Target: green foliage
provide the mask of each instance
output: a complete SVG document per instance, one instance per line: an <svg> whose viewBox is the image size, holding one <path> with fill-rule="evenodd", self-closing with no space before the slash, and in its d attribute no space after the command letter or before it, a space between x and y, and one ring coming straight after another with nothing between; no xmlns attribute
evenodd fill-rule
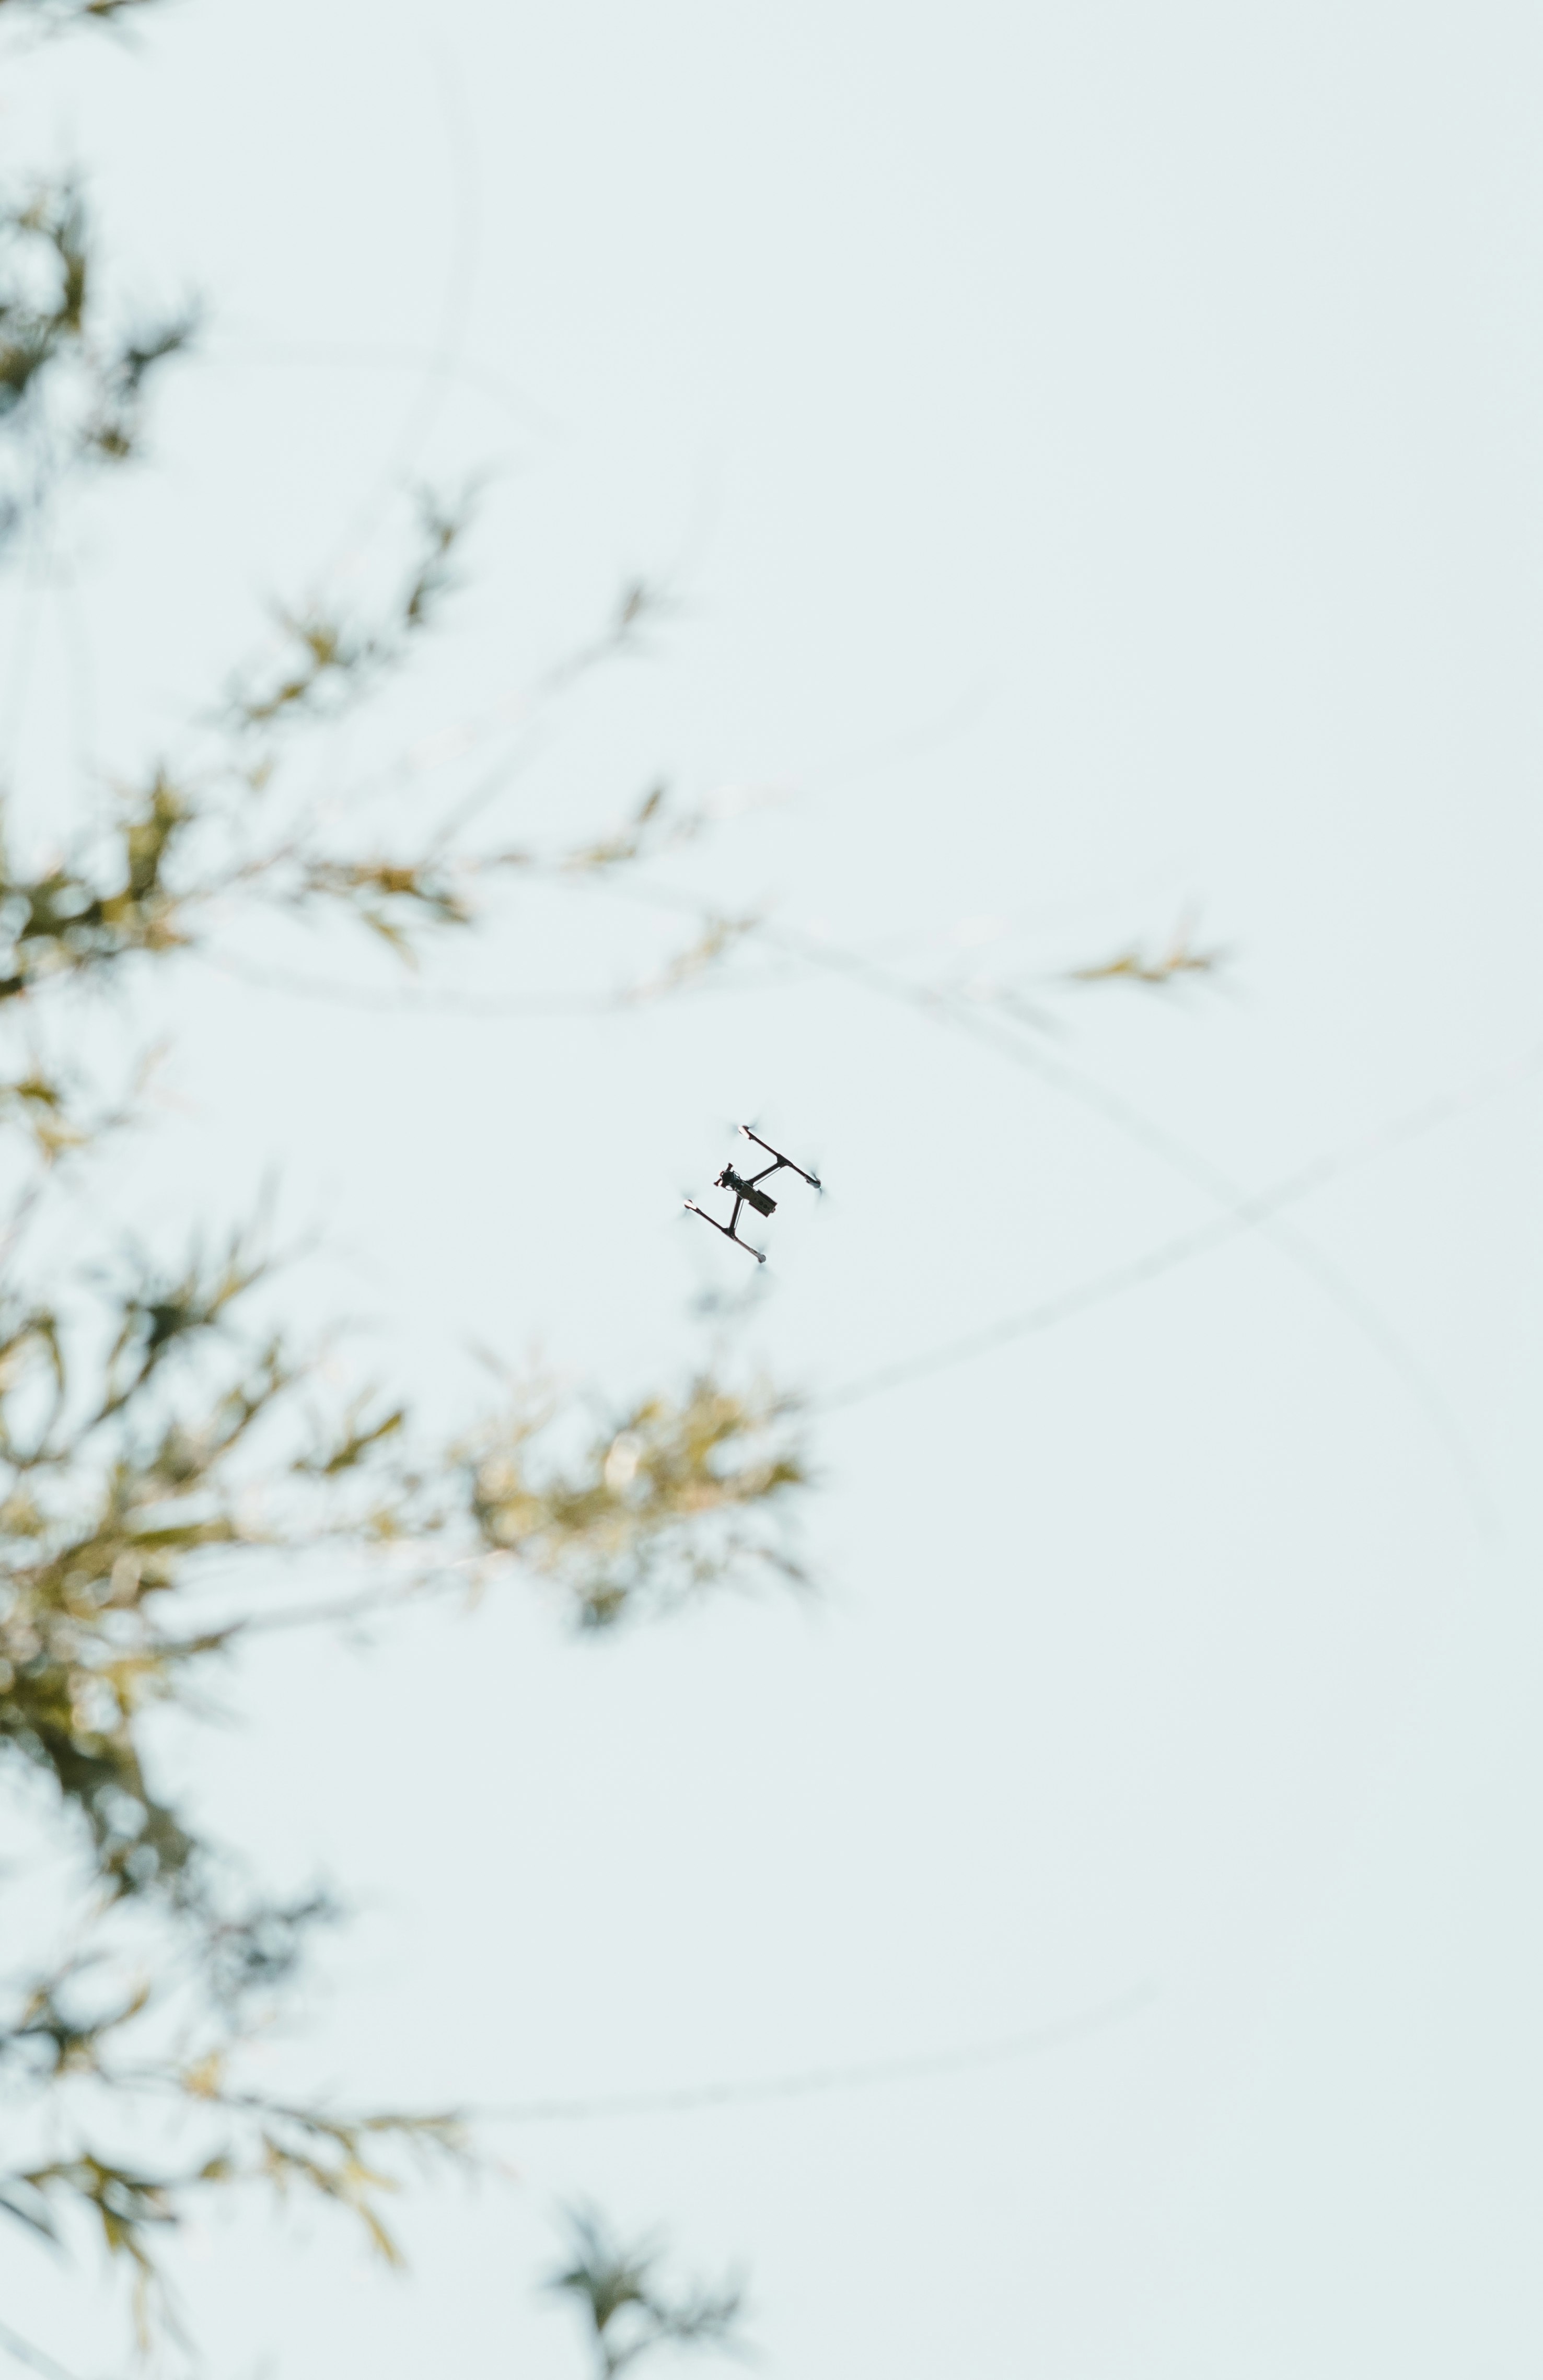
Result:
<svg viewBox="0 0 1543 2380"><path fill-rule="evenodd" d="M1154 948L1138 942L1128 945L1108 960L1070 970L1066 981L1087 984L1125 982L1160 991L1170 990L1191 976L1214 977L1225 968L1227 953L1219 948L1205 949L1195 941L1197 920L1182 916L1165 944Z"/></svg>
<svg viewBox="0 0 1543 2380"><path fill-rule="evenodd" d="M5 432L7 470L0 488L0 548L69 471L90 464L122 464L140 452L147 396L160 365L189 347L197 324L196 309L186 306L162 317L125 322L102 300L89 215L78 187L64 179L0 198L0 426Z"/></svg>
<svg viewBox="0 0 1543 2380"><path fill-rule="evenodd" d="M47 29L62 30L79 25L114 25L134 9L156 4L156 0L0 0L0 22L7 10L16 18L40 20Z"/></svg>
<svg viewBox="0 0 1543 2380"><path fill-rule="evenodd" d="M589 1633L764 1580L799 1582L786 1522L808 1479L787 1396L702 1372L678 1392L656 1387L597 1420L595 1403L515 1385L500 1408L447 1441L425 1435L403 1399L327 1387L320 1354L273 1318L285 1277L255 1230L208 1238L177 1259L136 1248L94 1259L66 1232L43 1233L65 1183L126 1122L145 1123L145 1076L114 1098L88 1064L81 991L128 1015L144 976L225 948L234 924L255 914L345 917L414 963L431 936L473 929L481 882L541 876L559 885L634 869L703 827L653 785L611 832L545 849L474 840L476 804L385 836L360 794L320 803L291 765L312 734L395 678L439 622L456 579L468 508L421 498L406 565L371 611L348 612L322 595L280 610L269 657L236 668L176 754L127 772L104 803L84 788L67 851L29 861L0 788L0 1183L16 1192L0 1231L0 1794L52 1847L57 1901L34 1942L9 1922L0 1998L1 2210L34 2238L65 2248L93 2239L129 2280L141 2342L172 2324L161 2249L199 2198L245 2188L321 2200L354 2219L387 2263L400 2257L383 2209L411 2159L468 2153L454 2115L348 2110L254 2088L250 2054L304 1981L310 1945L339 1911L320 1890L264 1895L159 1776L157 1723L169 1707L204 1711L221 1669L254 1629L389 1612L407 1598L526 1583ZM190 343L191 311L134 323L103 295L91 218L75 185L61 180L0 202L0 543L91 473L138 455L158 369ZM650 2254L622 2260L592 2223L562 2288L586 2298L605 2374L665 2341L724 2344L738 2307L735 2293L668 2301L653 2289ZM549 692L633 645L656 600L640 583L626 589L610 625L549 681ZM715 916L637 994L665 992L713 965L754 922ZM105 23L144 0L0 0L0 25ZM295 1600L273 1611L274 1579L289 1574Z"/></svg>
<svg viewBox="0 0 1543 2380"><path fill-rule="evenodd" d="M191 808L157 770L140 795L128 796L95 863L55 864L32 878L14 870L0 844L0 999L12 1000L52 976L101 971L132 953L164 953L185 941L167 873L175 845L191 820Z"/></svg>
<svg viewBox="0 0 1543 2380"><path fill-rule="evenodd" d="M241 2089L231 2082L231 2069L257 2035L276 1986L290 1980L303 1931L325 1911L308 1905L246 1921L241 1931L285 1936L282 1955L239 1973L237 1990L211 1988L210 1965L229 1947L215 1925L179 1964L164 1963L155 1984L123 1985L116 1962L101 1953L72 1962L18 1997L0 2034L0 2071L15 2130L43 2101L82 2139L99 2119L131 2106L145 2119L175 2114L176 2142L152 2165L88 2147L14 2168L0 2177L0 2207L54 2246L67 2245L71 2228L94 2232L109 2259L126 2266L132 2279L136 2328L142 2345L173 2313L159 2265L158 2245L200 2195L252 2185L282 2198L298 2190L349 2214L385 2264L400 2265L401 2252L383 2216L383 2203L399 2186L400 2151L422 2160L465 2161L464 2127L451 2115L378 2113L358 2116Z"/></svg>
<svg viewBox="0 0 1543 2380"><path fill-rule="evenodd" d="M677 2295L665 2294L656 2279L662 2251L653 2240L626 2247L593 2210L577 2210L569 2215L570 2261L548 2279L548 2289L569 2299L581 2310L598 2380L610 2380L659 2348L672 2345L744 2352L736 2334L743 2309L743 2290L733 2282L714 2291L699 2288Z"/></svg>
<svg viewBox="0 0 1543 2380"><path fill-rule="evenodd" d="M169 1270L128 1259L82 1315L39 1303L12 1312L0 1351L0 1753L41 1774L87 1868L89 1955L29 1985L0 2031L0 2096L50 2096L77 2130L72 2152L0 2170L0 2207L53 2238L60 2201L90 2214L107 2250L134 2269L140 2325L164 2310L153 2289L157 2243L199 2192L251 2183L310 2189L354 2215L383 2254L395 2254L378 2204L392 2181L367 2148L454 2143L450 2119L340 2117L328 2108L273 2103L229 2082L252 2038L249 2010L294 1987L309 1934L334 1912L322 1895L233 1910L231 1860L153 1785L153 1713L172 1700L197 1706L204 1675L266 1612L200 1624L199 1589L217 1556L226 1599L245 1563L340 1561L383 1574L347 1607L386 1610L406 1594L532 1577L589 1630L763 1575L798 1576L779 1528L782 1504L806 1479L784 1398L699 1377L684 1396L639 1399L569 1453L576 1416L553 1397L525 1393L461 1448L418 1445L405 1407L365 1401L318 1410L313 1364L277 1334L245 1330L241 1316L270 1269L243 1239ZM132 2170L93 2144L91 2110L172 2094L225 2127L195 2161ZM132 1958L147 1922L154 1928L156 1991L132 1984ZM125 2058L125 2038L164 2035L168 2001L176 2008L176 2045Z"/></svg>
<svg viewBox="0 0 1543 2380"><path fill-rule="evenodd" d="M315 604L299 613L280 612L279 622L286 644L278 667L261 679L237 680L230 694L230 710L237 729L249 733L328 715L358 698L405 659L408 641L431 625L453 584L452 556L468 523L469 504L446 507L426 493L419 500L419 548L403 590L381 620L371 627L349 623L333 611Z"/></svg>
<svg viewBox="0 0 1543 2380"><path fill-rule="evenodd" d="M330 1416L314 1404L311 1363L280 1336L243 1333L238 1314L266 1269L239 1240L168 1275L137 1259L100 1301L96 1363L75 1359L76 1337L51 1307L17 1312L0 1344L0 1743L48 1772L63 1804L85 1823L101 1882L115 1893L187 1894L195 1845L186 1825L148 1785L142 1720L158 1703L187 1697L200 1670L241 1635L246 1620L202 1627L177 1619L217 1548L227 1584L245 1555L392 1557L379 1597L400 1598L406 1549L418 1591L518 1570L553 1585L581 1626L591 1628L764 1573L799 1575L779 1527L781 1508L806 1471L786 1433L791 1403L768 1390L740 1393L702 1377L681 1401L653 1394L601 1431L575 1467L554 1451L569 1422L559 1401L528 1394L480 1428L472 1449L415 1447L402 1405L372 1418L358 1402Z"/></svg>
<svg viewBox="0 0 1543 2380"><path fill-rule="evenodd" d="M741 1395L703 1376L680 1401L651 1395L592 1439L576 1465L542 1463L542 1439L553 1416L544 1402L516 1410L476 1442L468 1463L472 1512L483 1543L497 1552L512 1551L557 1585L585 1629L611 1627L626 1614L669 1609L712 1586L770 1571L795 1582L803 1575L775 1530L782 1502L808 1480L803 1460L782 1428L795 1406L767 1388Z"/></svg>

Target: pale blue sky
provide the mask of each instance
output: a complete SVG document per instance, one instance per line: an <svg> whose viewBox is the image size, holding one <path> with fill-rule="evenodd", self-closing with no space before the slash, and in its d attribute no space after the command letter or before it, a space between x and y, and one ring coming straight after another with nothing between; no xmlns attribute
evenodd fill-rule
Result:
<svg viewBox="0 0 1543 2380"><path fill-rule="evenodd" d="M124 762L160 744L249 644L260 601L334 567L356 588L389 552L383 489L497 468L454 634L334 767L511 703L601 619L628 573L674 572L681 601L651 654L575 694L506 809L510 820L606 820L662 771L686 798L757 796L669 874L921 979L1033 980L1170 928L1187 903L1235 956L1228 990L1057 996L1053 1053L1185 1145L1175 1163L1003 1055L820 970L605 1024L347 1010L183 972L176 1110L132 1163L141 1214L237 1209L275 1165L288 1218L331 1235L308 1296L373 1318L383 1352L443 1415L472 1395L467 1341L549 1354L625 1391L690 1356L689 1298L742 1262L674 1212L728 1154L720 1119L753 1106L832 1185L818 1218L787 1201L747 1345L816 1393L1029 1307L1216 1214L1197 1166L1253 1190L1525 1058L1543 1038L1537 798L1543 30L1521 6L769 6L185 1L125 49L60 47L7 72L0 126L12 157L86 159L135 285L209 291L207 355L167 392L153 470L84 511L2 593L13 657L0 731L29 817L48 820L75 751ZM225 1821L278 1864L326 1864L365 1903L306 2060L358 2098L516 2100L760 2075L985 2042L1150 1988L1138 2014L1017 2065L772 2107L498 2133L520 2182L413 2204L407 2283L257 2224L190 2244L184 2284L223 2372L309 2380L577 2374L577 2342L529 2298L554 2195L669 2227L693 2265L748 2266L768 2372L806 2379L1531 2380L1539 2366L1538 1752L1539 1086L1521 1077L1292 1210L1307 1258L1249 1236L1049 1333L817 1421L820 1609L728 1608L595 1651L511 1595L464 1621L425 1618L366 1658L322 1645L303 1693L259 1655L234 1690L249 1723L198 1751ZM647 965L656 924L623 904L530 902L428 981L489 1002ZM103 2366L95 2308L5 2242L6 2304L82 2370ZM261 963L394 989L385 959L298 939L241 945Z"/></svg>

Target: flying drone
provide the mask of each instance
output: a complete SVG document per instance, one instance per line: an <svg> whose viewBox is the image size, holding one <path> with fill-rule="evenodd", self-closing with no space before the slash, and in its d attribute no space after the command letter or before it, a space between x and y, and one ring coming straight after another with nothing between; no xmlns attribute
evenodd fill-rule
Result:
<svg viewBox="0 0 1543 2380"><path fill-rule="evenodd" d="M771 1216L776 1209L776 1201L758 1185L781 1170L790 1170L819 1192L822 1187L820 1180L773 1148L746 1124L737 1128L743 1136L767 1152L773 1162L749 1177L742 1176L727 1164L715 1179L714 1186L735 1193L735 1206L728 1224L719 1221L693 1199L685 1200L685 1207L763 1265L766 1255L737 1235L736 1225L743 1207L747 1204L763 1216Z"/></svg>

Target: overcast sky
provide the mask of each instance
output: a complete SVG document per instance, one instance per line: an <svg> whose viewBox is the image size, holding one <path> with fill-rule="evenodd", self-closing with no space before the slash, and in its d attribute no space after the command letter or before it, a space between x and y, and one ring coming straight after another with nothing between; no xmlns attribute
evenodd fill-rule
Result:
<svg viewBox="0 0 1543 2380"><path fill-rule="evenodd" d="M166 389L151 467L35 545L6 588L0 753L40 833L83 766L129 768L208 700L278 594L391 570L399 488L488 475L465 591L425 666L317 777L408 745L432 800L467 722L526 760L504 815L565 832L613 820L657 777L723 815L661 882L764 913L814 957L746 958L723 990L597 1020L518 1013L542 989L605 987L658 963L678 926L626 901L518 902L405 998L388 956L294 933L230 946L251 970L332 986L309 995L187 964L164 1131L135 1151L123 1196L160 1226L241 1211L274 1171L286 1222L324 1241L303 1297L356 1315L437 1416L483 1393L468 1344L547 1358L620 1397L693 1362L704 1289L745 1289L746 1262L680 1215L749 1112L831 1185L818 1214L790 1192L736 1352L813 1396L815 1604L742 1603L590 1647L516 1593L354 1649L253 1656L194 1756L220 1823L284 1875L326 1870L360 1905L302 2056L355 2100L510 2103L721 2083L1069 2034L976 2069L713 2109L495 2129L514 2178L413 2202L402 2282L316 2223L210 2228L177 2266L218 2372L295 2380L562 2380L583 2370L576 2333L531 2297L564 2197L666 2228L690 2267L748 2271L765 2370L796 2379L1533 2380L1541 2359L1537 1872L1543 937L1538 930L1543 22L1522 5L1037 5L442 0L178 0L128 44L69 42L7 67L0 129L13 161L83 160L129 286L207 294L205 352ZM1074 1313L881 1389L872 1382L1201 1231L1323 1158L1310 1196ZM529 724L520 705L641 572L674 598L648 647ZM1171 996L1052 980L1190 917L1227 969ZM6 2305L80 2371L106 2365L97 2306L6 2240ZM962 988L983 1039L894 992Z"/></svg>

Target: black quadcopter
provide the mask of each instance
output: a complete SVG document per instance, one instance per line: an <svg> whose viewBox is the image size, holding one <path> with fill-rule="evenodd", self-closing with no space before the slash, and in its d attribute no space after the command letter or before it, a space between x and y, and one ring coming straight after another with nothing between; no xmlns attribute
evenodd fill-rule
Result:
<svg viewBox="0 0 1543 2380"><path fill-rule="evenodd" d="M717 1220L693 1199L684 1202L687 1210L694 1213L763 1265L766 1255L738 1237L735 1228L742 1208L747 1203L763 1216L772 1215L777 1202L757 1185L782 1169L791 1170L818 1192L823 1187L819 1179L771 1147L747 1125L737 1127L742 1135L765 1150L774 1161L748 1179L740 1175L727 1164L715 1179L715 1186L735 1193L734 1210L727 1225Z"/></svg>

